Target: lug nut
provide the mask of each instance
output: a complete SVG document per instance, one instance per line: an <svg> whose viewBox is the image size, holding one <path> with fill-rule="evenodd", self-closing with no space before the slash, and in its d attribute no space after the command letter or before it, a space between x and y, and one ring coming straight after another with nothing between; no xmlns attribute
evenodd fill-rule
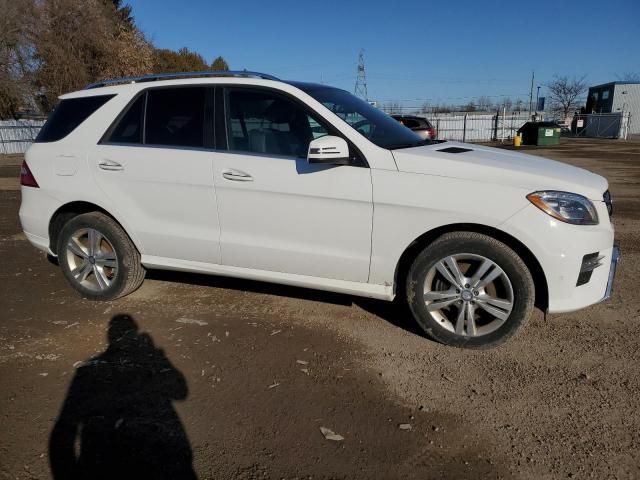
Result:
<svg viewBox="0 0 640 480"><path fill-rule="evenodd" d="M458 289L456 289L456 293L459 294L460 294L460 290Z"/></svg>
<svg viewBox="0 0 640 480"><path fill-rule="evenodd" d="M478 296L479 294L480 293L476 290L473 292L475 296Z"/></svg>
<svg viewBox="0 0 640 480"><path fill-rule="evenodd" d="M469 288L471 286L469 284L465 284L465 288Z"/></svg>

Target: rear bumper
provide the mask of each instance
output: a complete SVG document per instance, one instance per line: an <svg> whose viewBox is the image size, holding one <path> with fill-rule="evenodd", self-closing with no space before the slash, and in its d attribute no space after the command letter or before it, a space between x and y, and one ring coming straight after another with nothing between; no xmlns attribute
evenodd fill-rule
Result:
<svg viewBox="0 0 640 480"><path fill-rule="evenodd" d="M60 203L40 188L22 187L21 191L22 198L19 212L19 217L22 228L29 242L37 248L51 254L48 228L50 219Z"/></svg>
<svg viewBox="0 0 640 480"><path fill-rule="evenodd" d="M37 235L32 234L26 231L25 230L25 235L27 239L33 246L42 251L50 255L54 255L53 254L49 247L49 237L41 237Z"/></svg>

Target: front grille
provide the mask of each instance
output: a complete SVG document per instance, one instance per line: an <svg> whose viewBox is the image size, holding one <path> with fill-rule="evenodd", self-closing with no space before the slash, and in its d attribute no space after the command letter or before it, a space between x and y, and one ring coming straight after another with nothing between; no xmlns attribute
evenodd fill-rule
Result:
<svg viewBox="0 0 640 480"><path fill-rule="evenodd" d="M607 207L608 212L610 217L612 216L613 206L613 198L609 190L607 190L603 195L603 199Z"/></svg>

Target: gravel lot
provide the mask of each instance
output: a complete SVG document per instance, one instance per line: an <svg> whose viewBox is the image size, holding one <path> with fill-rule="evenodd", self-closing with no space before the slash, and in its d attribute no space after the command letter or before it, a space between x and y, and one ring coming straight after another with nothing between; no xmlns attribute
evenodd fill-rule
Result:
<svg viewBox="0 0 640 480"><path fill-rule="evenodd" d="M613 300L577 313L547 316L538 311L522 333L505 346L491 351L467 351L442 346L421 336L401 308L382 302L239 280L153 271L137 293L115 302L95 303L83 300L67 287L59 269L27 243L17 221L19 156L0 158L0 415L0 478L51 478L50 458L61 478L70 478L74 451L100 452L102 460L84 466L92 478L349 479L358 478L473 479L640 478L640 335L640 290L634 282L640 277L640 142L568 140L558 147L526 150L593 170L608 177L615 200L615 223L623 254ZM340 442L324 438L321 426L344 438Z"/></svg>

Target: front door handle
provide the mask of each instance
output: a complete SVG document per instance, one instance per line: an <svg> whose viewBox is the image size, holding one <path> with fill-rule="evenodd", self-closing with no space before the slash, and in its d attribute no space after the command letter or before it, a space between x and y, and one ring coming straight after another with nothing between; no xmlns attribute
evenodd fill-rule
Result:
<svg viewBox="0 0 640 480"><path fill-rule="evenodd" d="M112 160L106 159L98 163L99 168L106 171L120 171L124 170L124 166L119 163Z"/></svg>
<svg viewBox="0 0 640 480"><path fill-rule="evenodd" d="M231 169L223 171L222 175L225 179L229 180L234 181L248 182L253 181L253 177L247 173L237 170Z"/></svg>

